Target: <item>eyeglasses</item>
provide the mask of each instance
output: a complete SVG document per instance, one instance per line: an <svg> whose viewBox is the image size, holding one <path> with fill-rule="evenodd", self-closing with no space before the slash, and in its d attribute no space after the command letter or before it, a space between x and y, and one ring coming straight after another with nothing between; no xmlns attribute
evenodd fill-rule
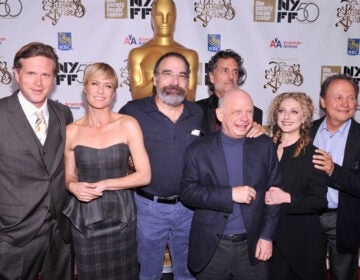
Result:
<svg viewBox="0 0 360 280"><path fill-rule="evenodd" d="M154 73L157 74L161 74L161 75L165 81L166 79L167 81L172 80L176 77L178 82L184 83L185 82L188 80L188 76L187 74L182 72L177 74L171 71L164 71L160 73L156 72Z"/></svg>

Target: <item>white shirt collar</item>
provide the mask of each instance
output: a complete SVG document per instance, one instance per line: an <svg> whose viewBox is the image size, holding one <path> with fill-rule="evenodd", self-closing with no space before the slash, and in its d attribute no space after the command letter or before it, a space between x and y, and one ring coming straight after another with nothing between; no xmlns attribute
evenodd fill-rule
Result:
<svg viewBox="0 0 360 280"><path fill-rule="evenodd" d="M43 111L43 114L48 124L49 116L49 112L47 102L47 98L45 101L43 105L39 108L38 108L25 98L21 91L19 91L18 96L19 101L22 108L29 122L32 123L34 118L34 113L37 111Z"/></svg>

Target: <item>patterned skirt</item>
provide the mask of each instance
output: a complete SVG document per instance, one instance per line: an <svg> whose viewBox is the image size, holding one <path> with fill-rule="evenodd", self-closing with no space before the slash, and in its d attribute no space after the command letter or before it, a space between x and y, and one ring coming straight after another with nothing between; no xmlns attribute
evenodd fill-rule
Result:
<svg viewBox="0 0 360 280"><path fill-rule="evenodd" d="M120 221L108 220L97 223L94 231L97 233L89 238L72 226L73 243L79 280L96 279L107 280L128 279L126 280L138 279L139 267L137 256L136 221L129 224L118 223Z"/></svg>

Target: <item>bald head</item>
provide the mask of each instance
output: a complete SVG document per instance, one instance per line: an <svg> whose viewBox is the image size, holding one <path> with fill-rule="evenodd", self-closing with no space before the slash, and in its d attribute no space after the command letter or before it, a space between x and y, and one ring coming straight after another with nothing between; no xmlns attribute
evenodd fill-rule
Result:
<svg viewBox="0 0 360 280"><path fill-rule="evenodd" d="M228 92L222 97L219 100L219 105L216 111L217 117L222 124L222 129L224 133L228 136L232 138L242 138L246 136L252 125L254 108L252 100L250 96L246 91L239 89L233 89Z"/></svg>
<svg viewBox="0 0 360 280"><path fill-rule="evenodd" d="M237 88L236 88L229 91L220 98L219 99L218 107L221 108L219 107L223 108L225 103L231 102L235 99L242 99L244 100L249 99L246 101L251 102L251 103L253 107L253 102L251 96L245 91L241 89Z"/></svg>

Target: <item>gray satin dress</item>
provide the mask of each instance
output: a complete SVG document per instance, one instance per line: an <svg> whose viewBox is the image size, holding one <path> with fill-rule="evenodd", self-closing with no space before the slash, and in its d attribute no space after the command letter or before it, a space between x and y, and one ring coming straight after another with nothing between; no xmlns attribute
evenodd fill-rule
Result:
<svg viewBox="0 0 360 280"><path fill-rule="evenodd" d="M78 201L74 195L63 212L72 221L72 234L79 280L88 279L138 279L138 269L136 235L136 212L132 190L120 190L116 191L105 191L101 197L87 203ZM95 182L106 179L122 177L126 175L129 155L129 150L127 144L116 144L103 149L92 148L80 145L76 146L74 150L79 182Z"/></svg>

